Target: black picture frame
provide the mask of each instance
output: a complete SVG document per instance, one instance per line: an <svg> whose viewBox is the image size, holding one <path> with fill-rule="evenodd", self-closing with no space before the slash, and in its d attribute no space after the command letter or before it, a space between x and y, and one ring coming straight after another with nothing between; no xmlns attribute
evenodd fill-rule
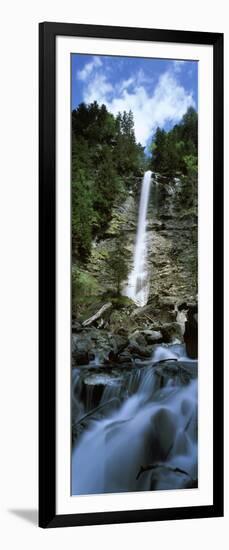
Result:
<svg viewBox="0 0 229 550"><path fill-rule="evenodd" d="M39 25L39 215L39 526L43 528L98 524L142 522L223 516L223 34L215 33L152 29L44 22ZM214 231L213 278L213 329L214 333L213 352L213 382L214 386L213 409L213 505L176 508L153 509L61 515L56 515L56 333L56 175L55 163L56 119L56 53L55 44L57 36L72 36L191 44L213 45L213 186L214 207L213 222Z"/></svg>

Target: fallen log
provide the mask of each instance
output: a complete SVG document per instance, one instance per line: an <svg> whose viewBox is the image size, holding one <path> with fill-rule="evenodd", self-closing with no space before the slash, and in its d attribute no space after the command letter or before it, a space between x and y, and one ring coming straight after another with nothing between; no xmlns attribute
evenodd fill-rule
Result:
<svg viewBox="0 0 229 550"><path fill-rule="evenodd" d="M83 327L89 326L102 317L103 313L112 307L112 303L111 302L107 302L109 303L104 304L95 314L86 320L82 323Z"/></svg>

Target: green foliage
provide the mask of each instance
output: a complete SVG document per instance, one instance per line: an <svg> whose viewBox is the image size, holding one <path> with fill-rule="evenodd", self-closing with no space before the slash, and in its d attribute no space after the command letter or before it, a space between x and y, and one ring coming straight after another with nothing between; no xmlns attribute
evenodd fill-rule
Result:
<svg viewBox="0 0 229 550"><path fill-rule="evenodd" d="M192 211L197 213L197 205L198 199L197 195L198 191L197 182L198 184L198 177L197 179L198 172L197 157L192 155L184 155L185 171L186 175L182 177L181 182L182 183L180 191L180 199L182 199L182 203L185 204L185 209L190 212Z"/></svg>
<svg viewBox="0 0 229 550"><path fill-rule="evenodd" d="M189 108L183 117L181 123L175 126L168 132L158 128L157 129L152 142L152 153L151 164L152 170L171 177L182 174L187 175L191 166L197 165L198 145L198 119L196 111L192 108Z"/></svg>
<svg viewBox="0 0 229 550"><path fill-rule="evenodd" d="M83 262L88 258L91 249L93 216L92 199L90 185L90 181L87 180L85 173L82 168L75 173L72 185L72 239L73 251L78 254Z"/></svg>
<svg viewBox="0 0 229 550"><path fill-rule="evenodd" d="M186 172L187 176L191 177L195 177L197 174L198 167L197 166L197 157L193 155L189 154L191 155L185 155L184 157L184 161L186 169Z"/></svg>
<svg viewBox="0 0 229 550"><path fill-rule="evenodd" d="M115 169L112 157L112 154L108 146L104 146L103 151L103 157L96 174L94 182L93 195L93 205L95 216L95 226L98 230L98 233L107 226L107 224L110 220L112 211L111 210L115 200L122 190L122 184Z"/></svg>
<svg viewBox="0 0 229 550"><path fill-rule="evenodd" d="M123 176L138 174L139 170L144 164L145 159L144 156L144 148L140 144L136 145L134 130L134 122L133 115L130 110L128 114L125 110L122 116L120 112L116 118L117 128L117 135L115 155L115 160L118 173Z"/></svg>
<svg viewBox="0 0 229 550"><path fill-rule="evenodd" d="M98 292L98 284L96 279L89 273L78 268L74 268L72 272L72 299L73 311L77 314L77 307L82 304L84 304L91 301L92 297L96 296Z"/></svg>
<svg viewBox="0 0 229 550"><path fill-rule="evenodd" d="M106 229L111 218L112 209L116 200L125 197L131 181L131 177L138 173L144 162L144 151L140 144L136 144L134 129L133 112L118 113L117 118L108 112L105 105L99 106L97 102L87 105L81 103L77 109L72 111L72 202L73 256L81 262L86 262L90 255L92 238L100 235Z"/></svg>

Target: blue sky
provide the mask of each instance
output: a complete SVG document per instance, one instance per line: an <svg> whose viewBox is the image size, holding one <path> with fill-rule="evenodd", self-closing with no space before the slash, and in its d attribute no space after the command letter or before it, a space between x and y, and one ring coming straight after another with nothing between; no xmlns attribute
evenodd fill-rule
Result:
<svg viewBox="0 0 229 550"><path fill-rule="evenodd" d="M133 110L135 128L135 133L137 141L146 146L158 126L167 130L180 121L187 108L191 106L197 109L198 95L198 61L189 61L108 56L80 54L72 54L72 108L76 108L82 101L89 103L96 101L100 104L104 103L115 116L119 112Z"/></svg>

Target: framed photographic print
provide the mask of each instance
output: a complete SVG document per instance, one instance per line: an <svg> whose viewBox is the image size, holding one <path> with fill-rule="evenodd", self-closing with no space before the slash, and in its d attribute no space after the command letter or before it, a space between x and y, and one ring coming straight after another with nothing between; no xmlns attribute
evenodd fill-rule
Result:
<svg viewBox="0 0 229 550"><path fill-rule="evenodd" d="M39 526L51 527L223 516L223 34L56 23L41 23L40 28L40 135L39 144L40 230L40 325L39 426Z"/></svg>

